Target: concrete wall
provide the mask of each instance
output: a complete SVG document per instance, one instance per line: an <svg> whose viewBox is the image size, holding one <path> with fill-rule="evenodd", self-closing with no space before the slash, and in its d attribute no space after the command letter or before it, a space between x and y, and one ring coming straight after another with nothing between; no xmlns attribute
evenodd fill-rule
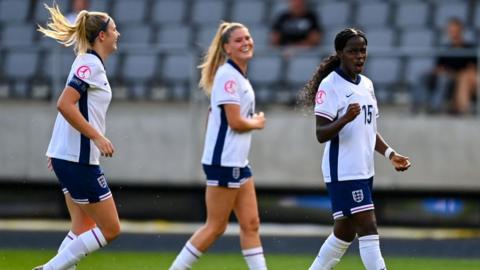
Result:
<svg viewBox="0 0 480 270"><path fill-rule="evenodd" d="M101 160L110 183L192 185L203 185L203 175L200 164L207 107L203 104L178 104L139 102L122 102L114 101L108 114L107 134L117 149L114 158ZM480 145L477 138L480 131L478 119L465 119L442 117L412 117L404 113L384 111L379 121L379 130L387 141L400 152L411 157L414 166L406 173L396 173L387 160L378 154L376 162L376 187L383 189L415 190L419 189L436 190L480 190ZM261 186L324 188L320 167L323 147L316 142L314 134L314 118L282 107L274 107L266 111L267 125L265 130L255 132L250 158L257 184ZM0 178L4 181L56 181L52 173L46 169L45 153L56 113L54 103L27 101L0 101Z"/></svg>

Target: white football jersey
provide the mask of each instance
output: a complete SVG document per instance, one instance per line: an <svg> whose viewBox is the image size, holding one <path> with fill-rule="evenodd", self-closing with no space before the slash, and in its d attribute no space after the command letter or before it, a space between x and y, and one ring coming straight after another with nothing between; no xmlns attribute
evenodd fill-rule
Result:
<svg viewBox="0 0 480 270"><path fill-rule="evenodd" d="M251 132L238 133L231 129L228 125L225 111L223 107L224 104L239 104L241 115L246 118L251 118L255 110L255 98L252 86L247 78L243 75L238 67L233 61L229 60L218 69L215 75L210 100L210 105L211 109L209 115L203 154L202 163L206 165L216 165L230 167L244 167L248 165L248 157L251 141Z"/></svg>
<svg viewBox="0 0 480 270"><path fill-rule="evenodd" d="M85 119L98 131L102 134L105 134L105 121L106 113L110 103L112 95L111 90L103 63L97 53L92 50L87 53L82 55L78 55L72 65L71 70L66 85L72 87L80 93L81 97L78 103L79 110ZM50 142L46 155L49 157L86 164L99 165L100 151L93 142L70 125L62 115L58 112Z"/></svg>
<svg viewBox="0 0 480 270"><path fill-rule="evenodd" d="M370 79L362 75L357 75L357 81L353 82L339 69L337 69L324 78L320 84L316 96L315 114L333 121L345 114L350 103L359 103L362 112L351 122L344 126L336 136L326 143L322 164L322 169L325 182L368 179L374 175L374 151L376 140L377 128L376 119L379 115L373 85Z"/></svg>

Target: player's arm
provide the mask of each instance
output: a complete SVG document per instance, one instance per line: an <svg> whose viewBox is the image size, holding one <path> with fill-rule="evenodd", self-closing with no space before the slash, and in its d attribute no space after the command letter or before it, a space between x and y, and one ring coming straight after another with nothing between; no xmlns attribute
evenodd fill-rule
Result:
<svg viewBox="0 0 480 270"><path fill-rule="evenodd" d="M250 118L246 118L241 115L240 110L240 106L237 104L223 104L225 111L228 124L232 130L239 133L246 132L256 129L263 129L265 125L265 118L263 112L256 113Z"/></svg>
<svg viewBox="0 0 480 270"><path fill-rule="evenodd" d="M347 124L352 121L360 114L361 110L359 103L352 103L347 107L347 112L336 120L332 121L327 118L317 115L316 118L316 135L317 139L320 143L324 143L328 141L337 136L341 129Z"/></svg>
<svg viewBox="0 0 480 270"><path fill-rule="evenodd" d="M102 155L106 156L111 157L114 151L114 147L110 141L92 126L88 122L83 116L78 108L77 104L81 96L79 92L71 86L67 86L62 93L57 102L57 109L72 127L73 127L82 134L92 140L99 149Z"/></svg>
<svg viewBox="0 0 480 270"><path fill-rule="evenodd" d="M387 157L397 171L404 171L408 169L411 165L409 158L399 154L388 145L380 134L377 132L376 136L376 140L375 149L377 152Z"/></svg>

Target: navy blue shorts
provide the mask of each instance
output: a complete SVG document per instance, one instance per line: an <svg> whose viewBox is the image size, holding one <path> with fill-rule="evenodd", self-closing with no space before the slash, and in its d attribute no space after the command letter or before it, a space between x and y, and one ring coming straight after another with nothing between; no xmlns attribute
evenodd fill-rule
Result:
<svg viewBox="0 0 480 270"><path fill-rule="evenodd" d="M64 193L69 193L74 202L81 204L93 203L105 200L111 197L112 195L103 172L100 166L96 165L80 164L81 163L66 161L61 159L51 158L52 166L55 173L62 187Z"/></svg>
<svg viewBox="0 0 480 270"><path fill-rule="evenodd" d="M203 164L203 169L206 175L207 186L218 186L230 188L238 188L248 180L252 175L250 165L242 168L236 167L228 167L213 165L207 165Z"/></svg>
<svg viewBox="0 0 480 270"><path fill-rule="evenodd" d="M332 214L334 219L338 219L348 217L354 214L365 211L374 209L372 198L373 176L372 178L364 180L334 181L336 182L325 183L331 200L332 208Z"/></svg>

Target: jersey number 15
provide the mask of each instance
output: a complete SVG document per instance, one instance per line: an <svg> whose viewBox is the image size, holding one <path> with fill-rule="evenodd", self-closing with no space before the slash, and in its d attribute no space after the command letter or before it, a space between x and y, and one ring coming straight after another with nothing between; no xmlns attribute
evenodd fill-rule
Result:
<svg viewBox="0 0 480 270"><path fill-rule="evenodd" d="M366 124L370 124L372 120L372 117L373 105L364 105L362 106L362 110L364 113L364 123Z"/></svg>

